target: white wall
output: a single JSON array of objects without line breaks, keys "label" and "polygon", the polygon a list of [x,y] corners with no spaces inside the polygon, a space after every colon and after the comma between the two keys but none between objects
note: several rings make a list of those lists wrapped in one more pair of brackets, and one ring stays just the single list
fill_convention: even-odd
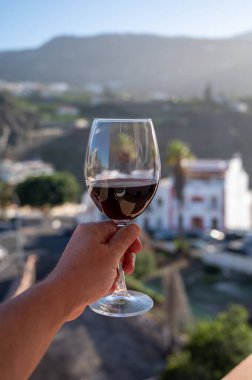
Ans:
[{"label": "white wall", "polygon": [[[196,217],[202,218],[205,231],[212,228],[213,219],[216,219],[218,228],[222,230],[229,229],[247,229],[251,228],[251,195],[248,188],[249,180],[247,173],[243,169],[240,157],[236,157],[230,160],[225,176],[222,178],[213,178],[208,180],[192,179],[187,182],[185,186],[185,198],[183,216],[184,228],[188,230],[192,229],[192,219]],[[157,192],[150,205],[135,221],[143,228],[159,229],[164,230],[178,228],[178,221],[179,211],[178,206],[173,189],[173,181],[171,178],[161,179]],[[83,202],[86,206],[86,212],[80,217],[80,221],[85,222],[102,220],[103,216],[94,205],[87,192],[83,198]],[[193,202],[192,198],[196,196],[202,197],[203,202]]]},{"label": "white wall", "polygon": [[136,221],[141,227],[146,228],[146,227],[154,229],[164,229],[171,228],[169,218],[170,208],[171,204],[170,200],[171,198],[172,180],[167,178],[161,180],[158,187],[157,191],[152,201],[148,207],[136,220]]},{"label": "white wall", "polygon": [[249,186],[249,178],[247,174],[242,167],[242,159],[238,156],[230,160],[228,169],[226,173],[225,182],[225,224],[226,228],[231,229],[249,229],[251,226],[251,197],[248,186]]},{"label": "white wall", "polygon": [[102,220],[102,214],[97,208],[94,204],[90,197],[88,192],[86,191],[83,195],[81,200],[85,207],[85,211],[83,213],[79,214],[77,218],[77,222],[80,223],[96,222]]},{"label": "white wall", "polygon": [[[213,179],[205,180],[196,179],[188,181],[185,187],[184,218],[184,226],[187,230],[192,228],[192,219],[197,217],[202,219],[203,223],[204,229],[208,229],[212,228],[213,219],[216,219],[218,228],[223,228],[223,216],[222,212],[223,202],[223,180],[219,179]],[[202,203],[193,201],[193,197],[199,197],[203,199]]]}]

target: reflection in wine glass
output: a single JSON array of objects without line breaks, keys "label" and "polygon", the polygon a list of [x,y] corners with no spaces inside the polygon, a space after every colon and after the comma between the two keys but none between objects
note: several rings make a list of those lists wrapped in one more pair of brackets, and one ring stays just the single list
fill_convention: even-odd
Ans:
[{"label": "reflection in wine glass", "polygon": [[[156,191],[160,176],[160,160],[154,128],[151,119],[97,119],[93,121],[87,151],[85,165],[85,176],[90,196],[98,209],[120,227],[125,225],[144,211],[151,201]],[[141,314],[151,309],[153,303],[150,297],[139,292],[126,290],[126,286],[121,263],[118,268],[120,276],[117,288],[114,293],[103,298],[90,306],[95,312],[110,316],[121,317]]]}]

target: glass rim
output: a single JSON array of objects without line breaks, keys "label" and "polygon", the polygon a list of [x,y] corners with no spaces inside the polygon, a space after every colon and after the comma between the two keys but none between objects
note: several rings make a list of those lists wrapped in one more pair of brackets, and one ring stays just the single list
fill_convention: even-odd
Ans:
[{"label": "glass rim", "polygon": [[94,117],[93,122],[103,121],[112,122],[151,122],[152,124],[152,119],[150,118],[95,118]]}]

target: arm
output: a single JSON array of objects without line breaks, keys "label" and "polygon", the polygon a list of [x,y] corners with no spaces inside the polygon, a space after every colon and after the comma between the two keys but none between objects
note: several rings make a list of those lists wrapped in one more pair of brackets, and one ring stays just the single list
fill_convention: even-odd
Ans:
[{"label": "arm", "polygon": [[42,282],[8,302],[0,305],[0,361],[1,375],[3,379],[20,380],[28,378],[44,354],[56,333],[65,322],[75,318],[81,314],[87,305],[97,300],[114,289],[117,275],[117,266],[124,255],[124,269],[128,272],[133,271],[134,261],[134,255],[131,251],[137,252],[142,248],[137,238],[140,229],[134,224],[117,231],[114,222],[104,222],[78,226],[64,252],[60,261],[52,273]]}]

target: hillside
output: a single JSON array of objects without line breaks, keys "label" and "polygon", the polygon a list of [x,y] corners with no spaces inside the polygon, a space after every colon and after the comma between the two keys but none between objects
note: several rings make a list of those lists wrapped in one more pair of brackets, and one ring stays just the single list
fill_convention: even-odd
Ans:
[{"label": "hillside", "polygon": [[99,87],[108,88],[118,91],[127,91],[140,94],[152,92],[163,92],[169,95],[188,96],[201,95],[207,83],[211,83],[216,93],[222,92],[236,96],[252,94],[252,41],[251,34],[227,39],[199,39],[176,37],[164,37],[149,35],[130,35],[103,35],[91,37],[61,37],[55,38],[38,48],[20,51],[0,52],[0,78],[11,81],[36,81],[49,83],[63,81],[75,88],[81,89]]},{"label": "hillside", "polygon": [[[198,105],[174,105],[164,102],[154,103],[134,103],[112,104],[104,104],[97,106],[91,106],[83,105],[81,113],[91,120],[93,117],[126,117],[151,117],[154,122],[162,160],[162,176],[167,175],[168,169],[165,164],[165,154],[168,143],[175,138],[180,139],[188,143],[197,157],[202,158],[214,158],[229,159],[234,153],[240,153],[244,161],[244,165],[250,176],[252,186],[252,115],[249,113],[245,114],[235,113],[224,107],[213,105],[200,104]],[[41,157],[47,161],[52,161],[59,170],[69,170],[75,174],[84,185],[83,174],[82,168],[89,131],[85,130],[74,130],[66,136],[63,136],[49,143],[42,145],[39,149],[29,150],[21,158]]]},{"label": "hillside", "polygon": [[31,110],[23,110],[22,108],[18,107],[13,97],[11,97],[6,94],[0,93],[0,158],[5,155],[11,153],[17,146],[20,147],[26,146],[29,138],[29,131],[36,129],[39,125],[38,115]]}]

